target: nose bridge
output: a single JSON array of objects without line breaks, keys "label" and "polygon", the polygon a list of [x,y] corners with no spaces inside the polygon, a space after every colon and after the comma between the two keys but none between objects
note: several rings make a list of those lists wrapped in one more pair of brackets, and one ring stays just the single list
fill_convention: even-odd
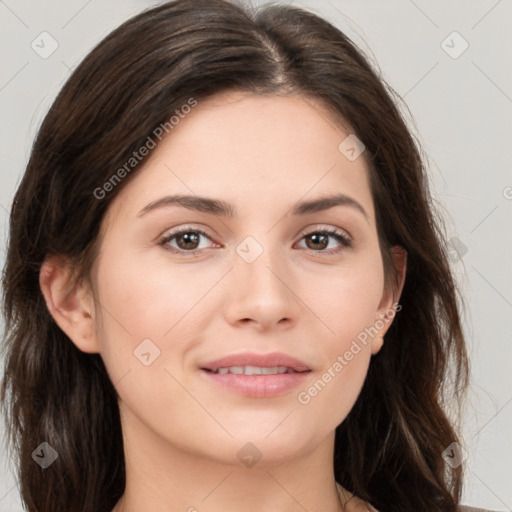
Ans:
[{"label": "nose bridge", "polygon": [[230,296],[229,316],[231,321],[251,319],[260,324],[268,325],[279,322],[283,319],[293,320],[298,312],[295,297],[291,290],[290,275],[286,267],[286,263],[277,244],[271,244],[272,235],[264,236],[259,235],[259,240],[254,236],[247,236],[237,247],[234,262],[234,287]]},{"label": "nose bridge", "polygon": [[260,235],[259,240],[252,236],[248,236],[237,246],[236,251],[237,256],[235,266],[237,273],[242,280],[253,288],[261,292],[280,293],[284,285],[282,281],[277,276],[286,272],[282,263],[283,259],[278,247],[271,242],[272,236],[269,235],[264,238]]}]

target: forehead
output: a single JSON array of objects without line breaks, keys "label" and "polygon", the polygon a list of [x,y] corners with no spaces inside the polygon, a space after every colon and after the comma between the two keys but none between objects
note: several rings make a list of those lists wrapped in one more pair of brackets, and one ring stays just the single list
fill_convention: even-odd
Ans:
[{"label": "forehead", "polygon": [[275,212],[278,206],[291,205],[297,201],[335,193],[343,193],[355,197],[373,219],[373,207],[368,178],[369,170],[363,154],[353,161],[339,148],[351,134],[349,124],[344,124],[319,100],[301,96],[258,95],[239,91],[220,94],[198,103],[152,151],[137,173],[124,188],[111,206],[111,215],[123,214],[135,214],[148,203],[165,194],[194,194],[222,199],[234,205],[238,213]]}]

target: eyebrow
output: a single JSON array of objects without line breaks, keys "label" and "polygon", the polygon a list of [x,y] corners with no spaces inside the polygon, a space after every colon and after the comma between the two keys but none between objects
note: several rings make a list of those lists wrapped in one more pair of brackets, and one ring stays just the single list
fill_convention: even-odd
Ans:
[{"label": "eyebrow", "polygon": [[[232,218],[237,216],[236,209],[230,204],[222,200],[194,195],[172,195],[163,197],[152,202],[147,205],[136,215],[140,217],[156,209],[176,205],[192,210],[206,213],[222,217],[228,217]],[[305,215],[317,212],[324,211],[337,206],[346,206],[353,207],[363,215],[368,222],[369,219],[368,214],[360,203],[353,198],[344,194],[336,194],[298,203],[294,206],[291,212],[292,215]]]}]

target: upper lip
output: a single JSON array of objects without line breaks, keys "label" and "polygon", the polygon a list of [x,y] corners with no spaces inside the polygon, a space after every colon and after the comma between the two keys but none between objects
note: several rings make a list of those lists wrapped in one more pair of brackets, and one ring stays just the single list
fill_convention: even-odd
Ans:
[{"label": "upper lip", "polygon": [[286,367],[298,372],[311,370],[304,362],[284,353],[274,352],[265,354],[251,353],[241,353],[229,355],[201,365],[201,369],[216,370],[220,368],[224,368],[236,366],[275,367]]}]

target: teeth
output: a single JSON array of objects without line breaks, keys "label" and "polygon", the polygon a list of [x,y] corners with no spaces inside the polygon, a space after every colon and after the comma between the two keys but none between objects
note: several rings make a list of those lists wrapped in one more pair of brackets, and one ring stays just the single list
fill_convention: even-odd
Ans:
[{"label": "teeth", "polygon": [[289,373],[295,373],[295,371],[286,367],[282,366],[278,367],[267,367],[245,366],[233,366],[231,367],[219,368],[213,372],[219,374],[225,374],[232,373],[230,374],[259,375],[269,375]]}]

